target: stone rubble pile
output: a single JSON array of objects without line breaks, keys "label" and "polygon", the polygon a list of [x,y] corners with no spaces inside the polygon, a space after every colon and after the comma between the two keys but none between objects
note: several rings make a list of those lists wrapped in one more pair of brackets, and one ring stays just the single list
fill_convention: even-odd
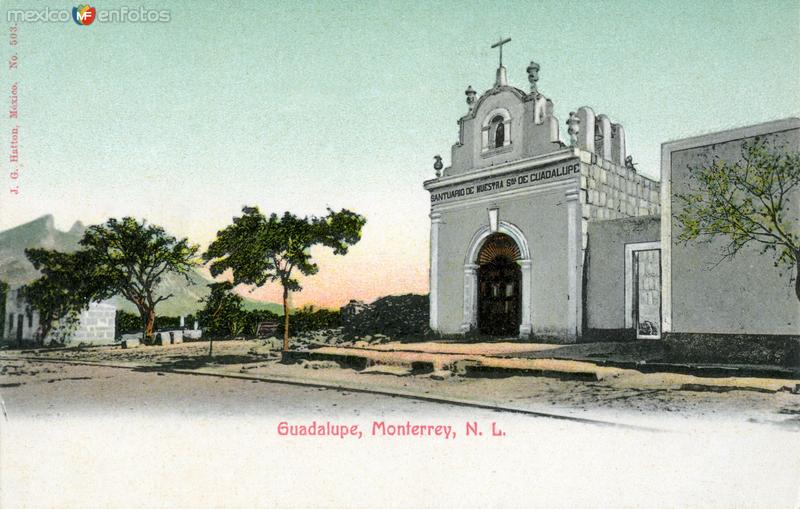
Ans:
[{"label": "stone rubble pile", "polygon": [[[290,349],[294,351],[307,351],[322,346],[344,346],[367,347],[371,345],[387,343],[393,341],[393,338],[385,334],[367,334],[359,336],[349,336],[345,334],[343,327],[339,327],[298,333],[290,338]],[[283,344],[283,337],[272,337],[258,340],[258,352],[254,351],[250,353],[264,353],[270,351],[281,351]]]},{"label": "stone rubble pile", "polygon": [[406,337],[423,336],[429,334],[429,303],[427,295],[408,294],[404,295],[382,297],[369,305],[359,301],[351,301],[341,309],[343,330],[346,337],[360,339],[372,344],[389,337],[397,339]]}]

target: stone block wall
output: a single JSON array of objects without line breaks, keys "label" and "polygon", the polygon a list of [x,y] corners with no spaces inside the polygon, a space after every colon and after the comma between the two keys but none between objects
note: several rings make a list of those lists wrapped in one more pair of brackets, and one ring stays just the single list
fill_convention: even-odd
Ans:
[{"label": "stone block wall", "polygon": [[592,221],[656,215],[660,215],[660,183],[642,175],[635,171],[606,159],[598,158],[595,154],[581,150],[581,196],[583,227],[583,249],[587,244],[588,221]]},{"label": "stone block wall", "polygon": [[92,344],[106,344],[113,343],[115,338],[115,326],[116,308],[114,305],[99,303],[91,303],[88,309],[82,313],[80,319],[80,325],[71,338],[71,343],[76,345],[81,343]]}]

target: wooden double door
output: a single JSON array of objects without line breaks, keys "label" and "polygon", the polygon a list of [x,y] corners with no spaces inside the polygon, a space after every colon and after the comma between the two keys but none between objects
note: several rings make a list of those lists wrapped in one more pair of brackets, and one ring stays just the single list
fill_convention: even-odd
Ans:
[{"label": "wooden double door", "polygon": [[506,256],[497,256],[489,262],[481,265],[478,271],[478,329],[482,334],[498,336],[515,335],[519,334],[521,302],[521,270],[518,264]]}]

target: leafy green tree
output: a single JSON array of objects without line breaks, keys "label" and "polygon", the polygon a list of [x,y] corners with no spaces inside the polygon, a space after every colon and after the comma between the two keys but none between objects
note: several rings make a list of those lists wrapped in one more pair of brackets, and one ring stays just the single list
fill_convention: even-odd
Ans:
[{"label": "leafy green tree", "polygon": [[682,229],[678,239],[686,242],[700,238],[725,237],[728,242],[722,253],[722,260],[732,258],[747,245],[759,245],[762,254],[772,252],[775,267],[782,265],[795,269],[795,294],[800,301],[800,241],[797,204],[791,203],[797,196],[797,188],[800,183],[800,153],[777,150],[764,140],[757,138],[753,142],[743,142],[740,161],[728,161],[717,158],[708,163],[689,168],[689,192],[677,195],[682,206],[676,218]]},{"label": "leafy green tree", "polygon": [[94,271],[86,252],[65,253],[46,249],[26,249],[25,254],[35,268],[41,272],[41,277],[22,288],[22,295],[28,303],[29,311],[37,310],[40,320],[39,338],[42,342],[59,322],[65,321],[76,325],[78,315],[103,293],[108,281],[103,275]]},{"label": "leafy green tree", "polygon": [[105,224],[90,226],[85,232],[80,244],[90,257],[95,271],[105,277],[108,282],[103,297],[107,298],[119,293],[135,305],[141,317],[145,339],[152,339],[157,305],[174,295],[157,295],[157,289],[165,275],[172,273],[185,277],[190,284],[189,271],[200,262],[196,258],[199,246],[190,244],[187,238],[179,240],[167,233],[162,227],[128,217],[120,219],[111,218]]},{"label": "leafy green tree", "polygon": [[328,215],[321,217],[299,217],[286,211],[281,217],[274,213],[267,217],[262,214],[257,207],[243,207],[243,216],[234,218],[232,224],[217,233],[217,237],[202,256],[206,263],[210,263],[211,274],[216,276],[230,269],[233,275],[233,283],[261,286],[269,282],[279,282],[283,289],[284,329],[283,351],[287,353],[289,346],[289,331],[290,313],[288,301],[290,292],[302,291],[302,287],[294,275],[296,271],[307,276],[318,273],[318,265],[311,260],[310,248],[317,245],[325,246],[333,249],[334,254],[345,255],[349,247],[360,240],[361,232],[366,220],[363,216],[345,209],[338,212],[328,209]]},{"label": "leafy green tree", "polygon": [[242,308],[242,297],[233,292],[234,284],[227,282],[213,283],[209,284],[210,294],[199,301],[205,306],[198,312],[198,318],[209,334],[209,358],[213,353],[213,336],[226,334],[235,335],[241,332],[244,327],[246,315]]}]

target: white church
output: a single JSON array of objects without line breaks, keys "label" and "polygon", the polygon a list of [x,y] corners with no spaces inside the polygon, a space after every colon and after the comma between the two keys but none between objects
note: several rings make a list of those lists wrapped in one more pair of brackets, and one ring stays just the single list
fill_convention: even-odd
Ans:
[{"label": "white church", "polygon": [[459,120],[459,138],[452,148],[449,167],[436,156],[435,177],[423,183],[430,196],[430,327],[442,335],[473,335],[566,343],[594,340],[672,337],[681,348],[734,336],[782,349],[784,356],[800,358],[800,308],[788,275],[771,270],[771,263],[755,263],[757,251],[739,256],[720,272],[747,272],[747,277],[722,279],[702,261],[714,257],[715,242],[686,246],[678,242],[672,225],[673,191],[685,183],[687,164],[708,152],[733,153],[745,139],[757,136],[779,136],[796,150],[800,148],[800,119],[787,119],[663,144],[660,182],[640,174],[626,152],[624,127],[587,106],[575,107],[565,122],[569,139],[561,140],[559,119],[553,115],[553,102],[538,89],[540,65],[532,61],[527,68],[528,92],[509,84],[507,68],[502,64],[502,45],[509,40],[500,40],[500,60],[493,86],[480,95],[469,86],[466,90],[466,112]]}]

